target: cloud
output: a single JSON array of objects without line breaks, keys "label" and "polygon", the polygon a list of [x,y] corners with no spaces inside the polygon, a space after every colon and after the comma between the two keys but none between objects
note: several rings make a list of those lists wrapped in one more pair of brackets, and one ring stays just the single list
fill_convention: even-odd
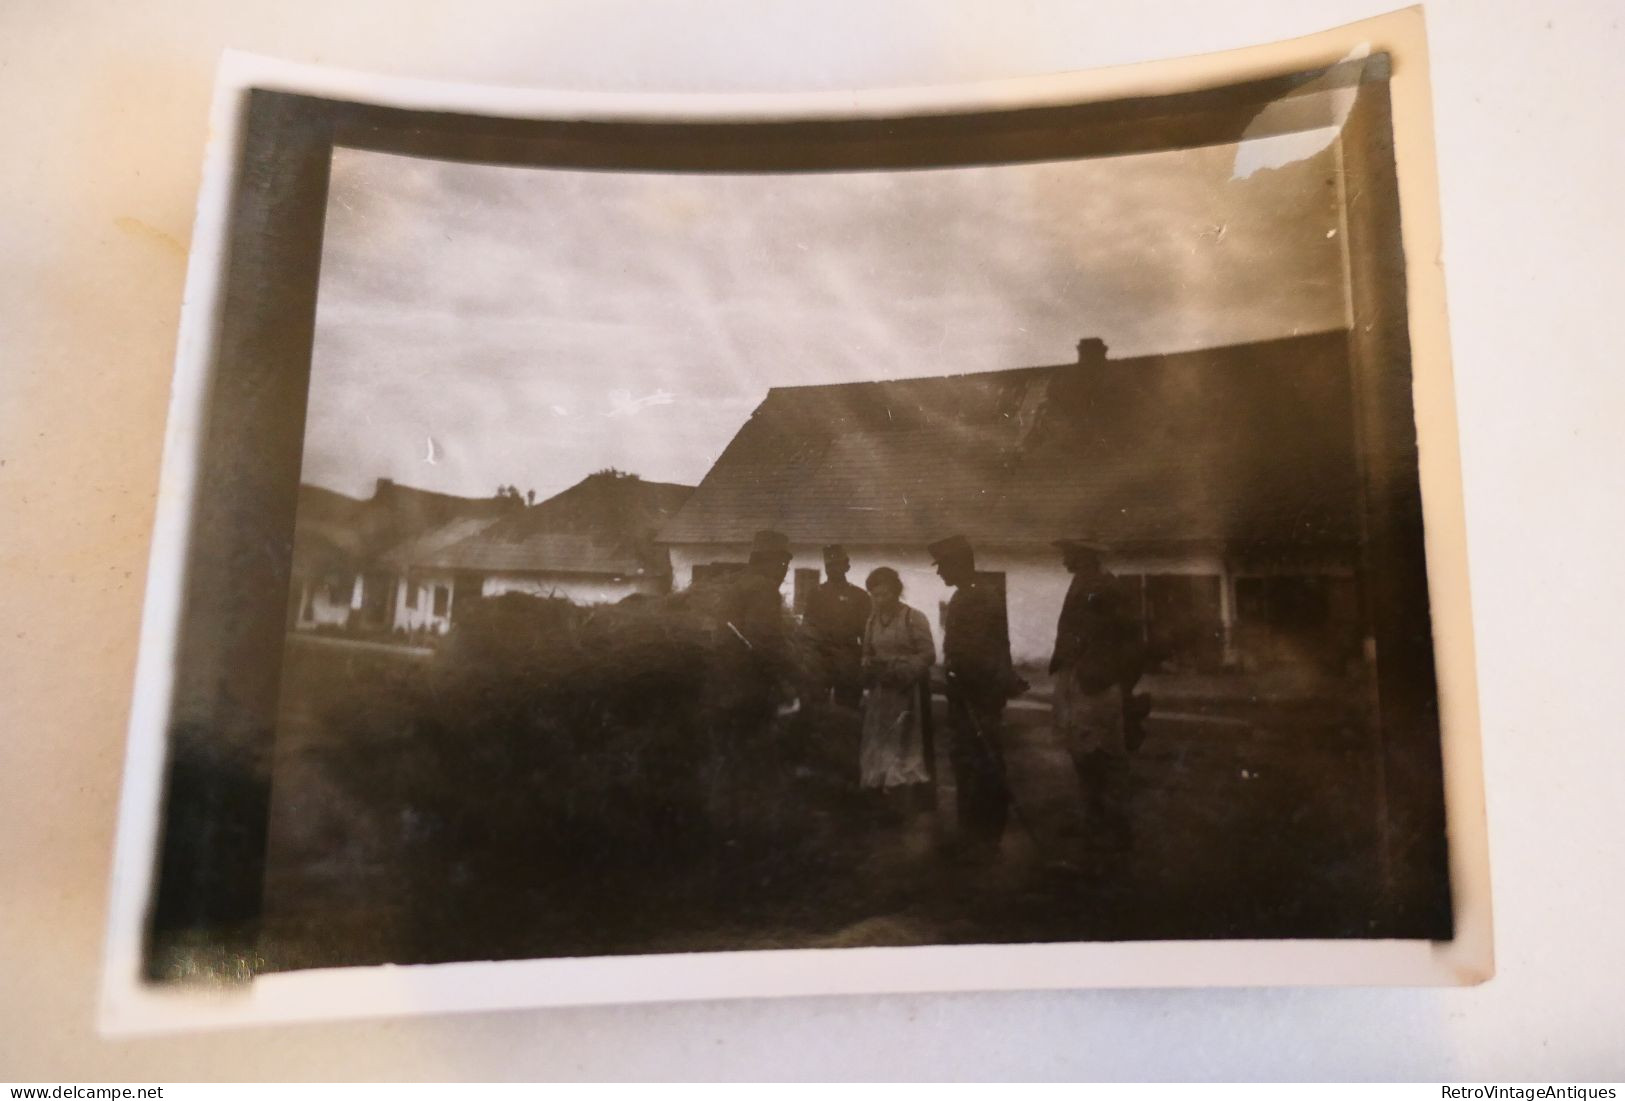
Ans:
[{"label": "cloud", "polygon": [[[606,465],[662,480],[697,481],[770,386],[985,370],[1067,360],[1079,336],[1100,335],[1118,356],[1256,339],[1341,325],[1343,286],[1332,156],[1328,150],[1238,180],[1234,145],[1101,160],[905,172],[713,176],[559,171],[439,162],[349,150],[335,152],[320,288],[305,462],[307,479],[360,493],[379,475],[453,492],[488,493],[502,483],[555,491]],[[425,463],[425,437],[436,441],[436,462]]]},{"label": "cloud", "polygon": [[652,406],[669,405],[676,400],[673,394],[663,389],[635,398],[629,389],[616,389],[608,394],[610,408],[604,415],[610,417],[632,416]]}]

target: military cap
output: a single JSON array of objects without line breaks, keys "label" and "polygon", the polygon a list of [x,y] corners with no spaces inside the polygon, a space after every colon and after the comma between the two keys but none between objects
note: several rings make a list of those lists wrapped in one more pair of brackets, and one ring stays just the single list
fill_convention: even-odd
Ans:
[{"label": "military cap", "polygon": [[1100,543],[1089,539],[1061,538],[1053,541],[1051,545],[1063,551],[1072,550],[1077,550],[1089,552],[1099,555],[1106,553],[1106,547]]},{"label": "military cap", "polygon": [[752,556],[783,558],[787,559],[793,557],[787,537],[783,533],[772,530],[761,530],[754,533],[750,552]]},{"label": "military cap", "polygon": [[829,544],[822,548],[823,559],[827,562],[833,561],[850,560],[844,546],[839,544]]},{"label": "military cap", "polygon": [[935,563],[954,559],[974,561],[974,553],[970,543],[963,535],[953,535],[929,544],[926,549]]}]

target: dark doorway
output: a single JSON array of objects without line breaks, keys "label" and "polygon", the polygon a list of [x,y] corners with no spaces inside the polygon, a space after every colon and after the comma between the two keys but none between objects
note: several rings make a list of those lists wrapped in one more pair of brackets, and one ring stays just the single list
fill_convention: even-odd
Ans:
[{"label": "dark doorway", "polygon": [[389,627],[396,582],[393,576],[383,573],[370,572],[363,575],[362,581],[363,587],[361,614],[361,626],[366,629],[380,629]]},{"label": "dark doorway", "polygon": [[[1236,579],[1237,616],[1237,644],[1244,664],[1255,667],[1306,665],[1334,669],[1347,657],[1354,624],[1350,613],[1352,581],[1321,575],[1282,575]],[[1334,616],[1334,605],[1343,611]]]},{"label": "dark doorway", "polygon": [[482,599],[482,578],[476,575],[460,574],[455,577],[452,598],[452,617],[462,614],[471,608],[474,602]]},{"label": "dark doorway", "polygon": [[1223,647],[1220,578],[1216,575],[1166,575],[1147,575],[1144,579],[1144,595],[1146,644],[1155,660],[1179,669],[1212,670],[1222,665]]}]

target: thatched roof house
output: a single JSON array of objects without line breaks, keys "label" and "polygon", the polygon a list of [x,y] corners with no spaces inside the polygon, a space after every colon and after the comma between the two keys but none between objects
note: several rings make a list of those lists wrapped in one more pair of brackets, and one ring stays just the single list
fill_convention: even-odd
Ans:
[{"label": "thatched roof house", "polygon": [[971,374],[772,389],[659,537],[672,552],[677,585],[722,562],[741,560],[752,532],[769,527],[787,534],[796,552],[791,597],[815,583],[821,544],[846,544],[858,579],[875,564],[900,568],[913,598],[929,609],[945,593],[933,574],[923,545],[951,533],[964,534],[979,548],[979,565],[1006,586],[1017,657],[1044,657],[1067,579],[1050,544],[1061,537],[1094,539],[1110,547],[1110,565],[1143,589],[1149,618],[1215,663],[1229,646],[1245,599],[1258,596],[1257,619],[1270,620],[1279,605],[1310,603],[1309,619],[1343,616],[1358,544],[1360,500],[1347,332],[1337,331],[1272,341],[1112,360],[1099,340],[1081,342],[1074,362]]}]

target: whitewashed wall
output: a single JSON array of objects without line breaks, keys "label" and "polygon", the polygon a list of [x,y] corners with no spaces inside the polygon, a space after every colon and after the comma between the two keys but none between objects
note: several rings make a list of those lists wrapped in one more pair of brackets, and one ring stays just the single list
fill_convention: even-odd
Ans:
[{"label": "whitewashed wall", "polygon": [[[629,578],[584,577],[572,573],[487,574],[481,581],[481,597],[493,597],[509,593],[562,597],[580,604],[612,603],[635,593],[655,595],[667,590],[664,578]],[[436,573],[415,573],[410,580],[397,579],[391,624],[396,629],[447,632],[458,614],[455,591],[455,576],[449,572]],[[437,588],[445,589],[447,594],[444,614],[435,614],[434,595]],[[415,593],[415,602],[408,598]]]},{"label": "whitewashed wall", "polygon": [[530,595],[563,597],[579,604],[613,603],[635,593],[655,595],[666,590],[664,578],[644,577],[590,577],[561,573],[527,573],[523,574],[495,574],[485,577],[482,586],[482,595],[488,597],[514,592]]},{"label": "whitewashed wall", "polygon": [[[1006,593],[1013,660],[1021,665],[1044,665],[1051,657],[1056,623],[1070,580],[1057,551],[1046,549],[1020,550],[987,549],[977,553],[977,569],[1006,574]],[[943,584],[924,548],[846,546],[852,565],[848,580],[862,586],[871,570],[882,565],[896,569],[904,585],[904,602],[927,614],[940,652],[942,637],[941,607],[950,598],[951,590]],[[1119,574],[1201,574],[1223,576],[1223,562],[1216,554],[1202,556],[1108,559],[1107,568]],[[688,544],[671,546],[674,588],[690,586],[694,566],[714,562],[745,561],[749,551],[742,545],[714,544]],[[792,548],[794,557],[781,591],[787,604],[792,600],[795,569],[822,569],[822,546],[800,545]],[[1224,585],[1226,615],[1233,604]]]},{"label": "whitewashed wall", "polygon": [[353,607],[359,607],[361,596],[361,579],[357,576],[351,582],[348,592],[341,594],[341,599],[335,600],[329,596],[327,583],[321,579],[304,578],[299,583],[301,587],[297,626],[302,629],[312,629],[323,626],[343,626],[348,623]]},{"label": "whitewashed wall", "polygon": [[[449,629],[453,610],[452,605],[453,575],[449,573],[415,574],[409,579],[403,578],[397,580],[392,624],[396,629],[413,630],[429,630],[442,633]],[[437,587],[447,590],[445,615],[434,614],[434,594]]]}]

